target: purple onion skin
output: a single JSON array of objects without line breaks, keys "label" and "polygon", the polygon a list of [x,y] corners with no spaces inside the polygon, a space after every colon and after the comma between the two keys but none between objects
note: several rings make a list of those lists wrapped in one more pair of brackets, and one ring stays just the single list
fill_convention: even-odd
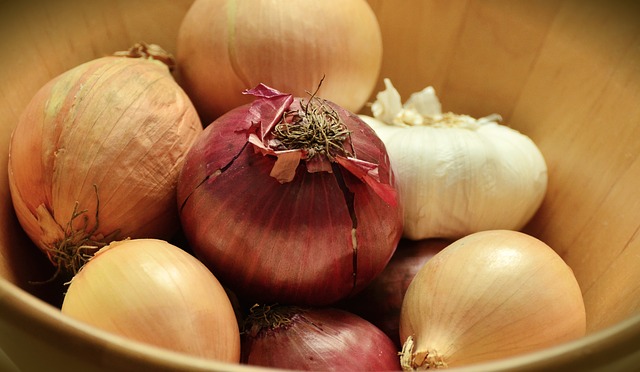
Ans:
[{"label": "purple onion skin", "polygon": [[339,303],[336,307],[349,311],[369,321],[380,329],[400,348],[402,343],[399,337],[399,320],[403,299],[409,285],[419,270],[427,261],[451,242],[443,239],[429,239],[417,241],[402,239],[399,244],[397,249],[385,269],[364,289],[358,294]]},{"label": "purple onion skin", "polygon": [[[276,158],[258,152],[247,140],[251,125],[247,120],[250,104],[230,111],[207,126],[188,154],[178,182],[178,201],[183,230],[197,257],[214,272],[221,282],[247,301],[254,302],[323,306],[334,303],[360,291],[383,270],[396,248],[402,232],[402,211],[399,202],[389,204],[365,182],[340,167],[343,183],[354,197],[350,207],[335,172],[308,172],[303,163],[299,164],[293,181],[281,184],[269,174]],[[395,191],[395,182],[384,145],[372,129],[352,113],[332,104],[349,128],[358,159],[377,164],[380,183]],[[357,247],[353,245],[354,217],[356,222],[355,235]]]},{"label": "purple onion skin", "polygon": [[321,371],[399,371],[400,367],[397,347],[383,332],[367,321],[354,314],[334,308],[315,308],[302,310],[292,317],[289,325],[271,329],[264,329],[254,335],[243,334],[241,340],[241,362],[249,365],[296,370]]}]

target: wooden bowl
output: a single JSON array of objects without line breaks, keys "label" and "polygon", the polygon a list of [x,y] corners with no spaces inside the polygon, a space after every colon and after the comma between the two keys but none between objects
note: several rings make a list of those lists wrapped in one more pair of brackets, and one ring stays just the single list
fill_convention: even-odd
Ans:
[{"label": "wooden bowl", "polygon": [[[383,88],[382,78],[389,77],[404,97],[429,85],[435,86],[446,110],[478,117],[499,112],[509,125],[528,135],[538,144],[549,165],[549,192],[542,206],[525,231],[545,241],[559,253],[574,270],[583,291],[587,311],[588,333],[584,338],[541,351],[483,365],[459,368],[466,371],[507,370],[628,370],[640,365],[640,188],[640,36],[640,5],[621,1],[522,1],[504,0],[466,1],[405,0],[399,1],[369,0],[383,28],[384,60],[377,91]],[[15,1],[0,4],[0,66],[0,328],[0,349],[23,371],[58,370],[106,371],[153,370],[243,370],[247,367],[206,361],[132,342],[94,329],[66,317],[59,312],[60,296],[51,294],[50,285],[32,284],[52,274],[49,265],[22,232],[13,213],[7,181],[7,152],[10,135],[23,108],[37,89],[52,77],[80,63],[128,47],[138,41],[154,42],[174,52],[177,29],[192,0],[111,0]]]}]

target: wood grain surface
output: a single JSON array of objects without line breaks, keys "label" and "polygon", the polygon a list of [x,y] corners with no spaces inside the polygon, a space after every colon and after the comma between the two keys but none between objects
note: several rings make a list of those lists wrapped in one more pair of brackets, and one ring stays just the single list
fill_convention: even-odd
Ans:
[{"label": "wood grain surface", "polygon": [[[445,110],[479,117],[493,113],[502,114],[504,123],[528,135],[537,143],[549,164],[549,190],[543,205],[525,231],[545,241],[563,257],[576,274],[585,298],[589,333],[594,333],[640,316],[640,118],[640,2],[619,0],[611,1],[545,0],[535,1],[493,0],[401,0],[368,0],[382,27],[384,50],[383,67],[376,91],[383,89],[382,78],[390,78],[403,97],[430,85],[435,87]],[[126,48],[138,41],[157,43],[174,53],[177,29],[192,0],[122,0],[6,1],[0,4],[0,206],[0,285],[13,285],[40,296],[47,296],[28,283],[48,276],[47,264],[20,230],[12,211],[7,181],[7,158],[10,135],[22,110],[37,89],[54,76],[78,64]],[[640,338],[640,328],[636,323],[630,334],[606,336],[613,342]],[[0,298],[8,295],[0,286]]]}]

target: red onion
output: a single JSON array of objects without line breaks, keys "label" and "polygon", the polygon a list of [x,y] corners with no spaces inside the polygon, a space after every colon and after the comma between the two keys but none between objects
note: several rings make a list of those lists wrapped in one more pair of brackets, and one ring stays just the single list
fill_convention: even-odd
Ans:
[{"label": "red onion", "polygon": [[302,309],[297,307],[275,306],[263,306],[255,305],[245,322],[244,332],[241,337],[241,362],[251,365],[286,369],[324,371],[383,371],[400,370],[398,350],[392,341],[381,331],[369,322],[347,311],[331,308]]},{"label": "red onion", "polygon": [[[397,197],[394,180],[384,145],[370,128],[354,114],[328,101],[312,96],[307,100],[283,93],[262,84],[246,93],[257,97],[253,103],[234,109],[208,125],[188,153],[178,183],[178,199],[184,232],[198,257],[229,287],[240,296],[256,302],[273,302],[306,305],[328,305],[359,291],[381,272],[394,252],[402,232],[402,212]],[[309,141],[313,129],[316,137]]]},{"label": "red onion", "polygon": [[399,337],[399,324],[400,312],[405,293],[414,277],[423,265],[450,242],[443,239],[431,239],[415,241],[403,239],[386,267],[366,288],[356,295],[342,302],[338,307],[354,313],[375,325],[388,335],[399,348],[402,344]]}]

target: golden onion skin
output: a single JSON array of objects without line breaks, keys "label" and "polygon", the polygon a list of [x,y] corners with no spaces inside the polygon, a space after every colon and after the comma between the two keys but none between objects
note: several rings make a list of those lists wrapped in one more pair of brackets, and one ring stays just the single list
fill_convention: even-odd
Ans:
[{"label": "golden onion skin", "polygon": [[55,265],[68,265],[68,247],[84,245],[103,245],[118,238],[141,237],[167,238],[177,231],[179,224],[175,199],[177,178],[186,153],[202,129],[198,115],[188,96],[176,83],[165,64],[152,59],[109,56],[86,62],[54,78],[39,90],[25,109],[12,135],[8,167],[11,195],[19,222],[34,243],[47,254]]}]

